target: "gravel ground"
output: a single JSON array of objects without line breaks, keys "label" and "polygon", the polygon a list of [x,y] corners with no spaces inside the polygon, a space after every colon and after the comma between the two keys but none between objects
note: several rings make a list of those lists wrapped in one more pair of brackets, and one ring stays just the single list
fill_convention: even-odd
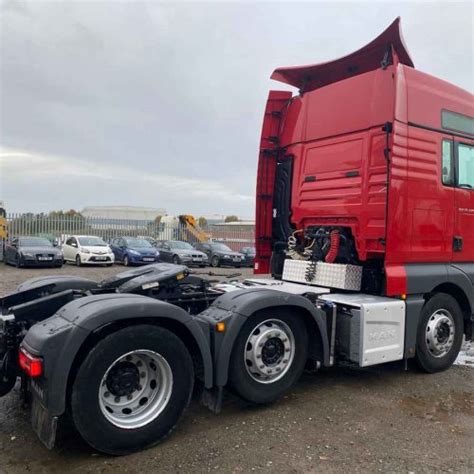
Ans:
[{"label": "gravel ground", "polygon": [[[54,471],[147,472],[153,471],[210,472],[243,472],[253,471],[276,472],[474,472],[474,369],[464,366],[456,366],[443,373],[428,375],[419,372],[410,364],[406,372],[400,362],[367,369],[336,368],[314,374],[306,374],[293,390],[278,403],[260,408],[251,407],[229,393],[226,397],[223,412],[217,416],[206,410],[195,400],[173,435],[159,446],[128,457],[114,458],[96,453],[88,447],[72,429],[64,430],[57,447],[52,451],[46,450],[30,429],[28,410],[21,408],[17,391],[0,400],[0,472],[50,472]],[[33,276],[49,274],[77,274],[98,280],[122,270],[122,267],[101,268],[19,269],[0,266],[0,296],[14,289],[17,284]],[[468,363],[471,359],[473,348],[467,348],[465,356]]]}]

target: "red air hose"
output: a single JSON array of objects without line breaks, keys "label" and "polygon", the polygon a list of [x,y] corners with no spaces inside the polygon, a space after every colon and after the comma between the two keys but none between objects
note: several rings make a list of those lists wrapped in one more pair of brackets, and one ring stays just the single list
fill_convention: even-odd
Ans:
[{"label": "red air hose", "polygon": [[325,262],[330,263],[334,263],[338,255],[340,244],[340,235],[338,230],[333,230],[330,234],[330,248],[325,258]]}]

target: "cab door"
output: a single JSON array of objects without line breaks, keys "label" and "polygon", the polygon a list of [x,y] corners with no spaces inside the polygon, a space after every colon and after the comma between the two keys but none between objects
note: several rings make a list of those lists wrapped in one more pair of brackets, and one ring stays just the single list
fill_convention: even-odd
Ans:
[{"label": "cab door", "polygon": [[455,140],[456,185],[455,194],[455,230],[453,240],[453,262],[466,263],[474,264],[474,140]]}]

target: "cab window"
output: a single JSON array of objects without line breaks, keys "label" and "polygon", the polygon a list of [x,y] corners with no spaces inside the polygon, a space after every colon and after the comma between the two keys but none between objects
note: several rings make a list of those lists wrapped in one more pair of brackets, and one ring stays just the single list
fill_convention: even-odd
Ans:
[{"label": "cab window", "polygon": [[458,187],[466,189],[474,189],[474,146],[460,143],[458,145]]},{"label": "cab window", "polygon": [[454,185],[453,146],[453,142],[450,140],[442,140],[442,181],[443,185],[450,186]]}]

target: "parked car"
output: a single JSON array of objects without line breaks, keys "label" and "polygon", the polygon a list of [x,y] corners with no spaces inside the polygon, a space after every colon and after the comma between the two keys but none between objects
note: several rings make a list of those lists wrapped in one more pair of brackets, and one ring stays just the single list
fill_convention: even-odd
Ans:
[{"label": "parked car", "polygon": [[245,266],[252,267],[254,266],[254,261],[256,253],[256,251],[255,247],[244,247],[240,249],[240,253],[244,255],[244,261],[243,265]]},{"label": "parked car", "polygon": [[60,249],[56,247],[47,238],[33,237],[20,237],[15,239],[10,243],[5,244],[4,263],[15,265],[18,267],[31,266],[44,266],[61,267],[63,264],[63,254]]},{"label": "parked car", "polygon": [[160,260],[160,252],[147,240],[135,237],[120,237],[118,238],[112,239],[111,246],[113,252],[115,256],[115,261],[123,263],[124,266],[135,265],[144,265],[159,262]]},{"label": "parked car", "polygon": [[198,243],[194,245],[196,249],[206,253],[213,267],[226,266],[232,266],[238,268],[240,268],[244,263],[245,258],[243,254],[233,251],[226,245],[222,243]]},{"label": "parked car", "polygon": [[78,267],[84,264],[104,264],[110,267],[115,261],[114,255],[110,247],[102,238],[95,236],[76,235],[68,237],[62,247],[65,262],[75,263]]},{"label": "parked car", "polygon": [[168,240],[170,241],[161,241],[157,243],[157,248],[160,250],[161,260],[166,262],[170,262],[175,264],[196,265],[204,268],[208,263],[208,258],[205,252],[200,251],[194,248],[193,246],[186,242]]}]

